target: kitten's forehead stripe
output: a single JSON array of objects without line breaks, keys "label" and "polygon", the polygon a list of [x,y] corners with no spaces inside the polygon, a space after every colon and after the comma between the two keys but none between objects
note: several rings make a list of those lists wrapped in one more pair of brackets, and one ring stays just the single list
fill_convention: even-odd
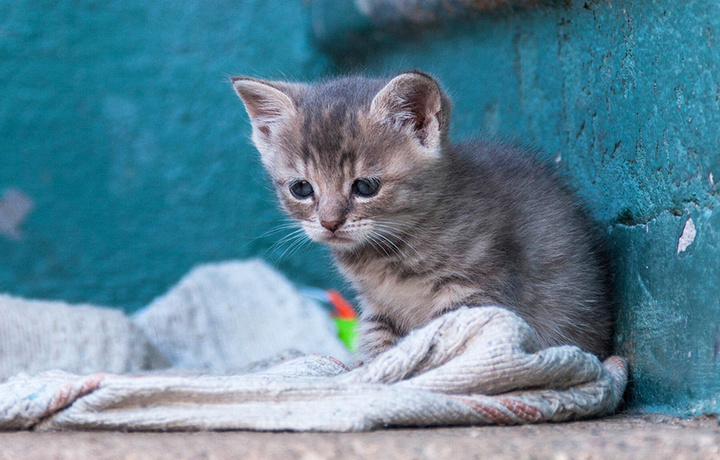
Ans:
[{"label": "kitten's forehead stripe", "polygon": [[[368,142],[361,134],[361,119],[368,111],[374,96],[386,84],[388,80],[375,79],[345,78],[319,84],[308,88],[298,102],[298,112],[303,115],[300,124],[300,136],[302,143],[299,153],[318,173],[336,175],[340,173],[352,179],[358,171],[358,162],[357,147],[359,142]],[[374,159],[368,158],[372,163],[378,163]]]},{"label": "kitten's forehead stripe", "polygon": [[338,166],[340,170],[346,173],[349,177],[353,177],[355,174],[355,168],[356,156],[354,151],[350,149],[346,148],[342,152],[338,161]]},{"label": "kitten's forehead stripe", "polygon": [[308,171],[318,170],[318,163],[318,156],[314,148],[308,145],[307,144],[303,150],[304,155],[303,156],[303,161],[305,168],[304,172],[306,175]]}]

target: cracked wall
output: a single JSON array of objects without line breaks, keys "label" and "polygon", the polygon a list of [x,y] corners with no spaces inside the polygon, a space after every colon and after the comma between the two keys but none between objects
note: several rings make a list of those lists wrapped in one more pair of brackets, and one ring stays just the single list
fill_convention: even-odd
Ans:
[{"label": "cracked wall", "polygon": [[431,72],[443,82],[454,101],[454,139],[481,134],[512,138],[539,147],[568,174],[599,223],[607,229],[614,258],[618,296],[618,319],[616,350],[630,359],[633,375],[629,394],[631,407],[683,414],[720,411],[720,375],[717,361],[720,345],[720,216],[716,181],[720,174],[720,13],[720,3],[707,1],[653,2],[621,1],[572,1],[562,5],[475,15],[464,20],[442,21],[410,34],[405,23],[380,29],[347,15],[316,15],[316,20],[326,21],[321,42],[340,68],[352,70],[359,67],[381,73],[417,68]]}]

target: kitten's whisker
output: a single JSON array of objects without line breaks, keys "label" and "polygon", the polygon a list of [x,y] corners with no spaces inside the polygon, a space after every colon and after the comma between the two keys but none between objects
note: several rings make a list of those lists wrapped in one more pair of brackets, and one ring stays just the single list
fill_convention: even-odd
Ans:
[{"label": "kitten's whisker", "polygon": [[429,234],[420,228],[415,227],[410,224],[404,226],[394,222],[386,222],[380,221],[375,223],[374,227],[381,229],[388,230],[394,233],[393,237],[394,236],[400,237],[400,234],[406,234],[411,233],[427,235]]},{"label": "kitten's whisker", "polygon": [[444,230],[444,228],[439,225],[431,224],[430,226],[427,221],[423,221],[413,218],[405,220],[381,220],[377,222],[386,225],[396,226],[402,229],[407,230],[413,233],[418,233],[430,236],[435,236],[436,233]]},{"label": "kitten's whisker", "polygon": [[302,239],[303,238],[299,235],[294,238],[290,244],[283,252],[278,258],[276,262],[278,263],[284,259],[286,255],[289,257],[296,250],[294,249],[304,244],[306,240]]},{"label": "kitten's whisker", "polygon": [[386,236],[380,231],[374,233],[384,241],[389,244],[391,248],[400,258],[404,258],[406,259],[408,258],[406,253],[399,248],[396,243]]},{"label": "kitten's whisker", "polygon": [[[291,235],[297,231],[298,224],[296,221],[288,219],[282,219],[287,221],[287,222],[280,224],[256,237],[252,238],[251,242],[255,242],[259,240],[278,233],[286,231],[290,229],[297,229],[290,233]],[[287,237],[289,235],[285,235],[277,241],[271,246],[271,248],[280,242],[282,239]]]},{"label": "kitten's whisker", "polygon": [[304,230],[301,228],[295,230],[279,239],[264,251],[263,256],[269,253],[273,252],[278,249],[285,243],[290,243],[290,247],[297,240],[302,238],[304,234]]},{"label": "kitten's whisker", "polygon": [[314,240],[308,239],[303,240],[297,247],[295,251],[295,252],[299,253],[301,251],[307,251],[313,241]]},{"label": "kitten's whisker", "polygon": [[380,244],[380,242],[376,240],[375,235],[371,233],[367,235],[366,240],[366,241],[370,243],[376,250],[381,251],[385,254],[386,257],[389,257],[391,255],[387,251],[384,245]]},{"label": "kitten's whisker", "polygon": [[[384,239],[393,244],[396,248],[400,249],[396,244],[386,237],[395,238],[412,250],[416,255],[420,256],[419,251],[405,238],[392,231],[393,230],[391,226],[386,226],[381,224],[376,226],[377,234],[382,235]],[[406,259],[408,254],[403,253]],[[383,231],[386,233],[387,237],[383,235]]]},{"label": "kitten's whisker", "polygon": [[271,249],[277,246],[279,246],[290,240],[295,238],[303,233],[303,229],[297,229],[283,236],[270,246]]},{"label": "kitten's whisker", "polygon": [[419,222],[409,222],[387,221],[376,221],[375,224],[380,227],[390,229],[402,233],[408,233],[417,234],[429,237],[434,237],[432,230],[434,230],[434,228],[427,229],[423,227],[419,226]]},{"label": "kitten's whisker", "polygon": [[[371,232],[367,234],[365,239],[373,244],[374,242],[373,247],[377,249],[382,249],[384,254],[389,257],[390,255],[385,248],[386,244],[380,239],[380,232],[377,231],[377,228],[374,228]],[[383,238],[386,240],[388,238]],[[395,252],[393,249],[393,253]]]},{"label": "kitten's whisker", "polygon": [[391,240],[380,232],[375,232],[374,235],[376,237],[375,240],[383,247],[388,248],[391,252],[391,254],[395,254],[399,259],[407,258],[407,255]]},{"label": "kitten's whisker", "polygon": [[[285,218],[281,220],[286,222],[275,226],[259,235],[255,236],[251,236],[244,238],[248,241],[241,247],[244,249],[262,239],[275,234],[281,232],[297,227],[297,222],[293,219]],[[266,251],[261,255],[266,255],[267,251]]]},{"label": "kitten's whisker", "polygon": [[266,237],[276,233],[290,229],[297,228],[299,224],[295,223],[285,223],[287,224],[282,224],[275,227],[267,231],[256,237],[254,239],[258,239]]},{"label": "kitten's whisker", "polygon": [[288,258],[299,251],[300,249],[309,245],[312,241],[310,238],[305,238],[298,240],[296,239],[294,243],[289,250],[286,255]]}]

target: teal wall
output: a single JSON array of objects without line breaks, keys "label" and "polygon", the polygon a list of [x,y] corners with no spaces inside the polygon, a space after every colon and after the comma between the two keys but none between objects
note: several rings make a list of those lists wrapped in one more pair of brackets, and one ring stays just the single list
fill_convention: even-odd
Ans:
[{"label": "teal wall", "polygon": [[283,222],[247,138],[250,126],[225,77],[245,73],[270,78],[312,79],[343,72],[385,73],[419,67],[438,76],[455,101],[453,137],[458,139],[481,133],[533,143],[568,173],[597,220],[606,228],[615,260],[618,295],[617,351],[628,357],[633,370],[629,407],[680,414],[720,411],[720,223],[717,188],[720,173],[720,4],[712,1],[573,1],[559,6],[479,14],[465,20],[448,20],[411,31],[408,25],[376,27],[359,15],[349,2],[330,0],[286,0],[230,2],[0,1],[0,190],[19,189],[36,203],[23,225],[23,240],[0,236],[0,290],[25,296],[96,302],[134,310],[164,291],[197,262],[262,255],[299,282],[323,286],[342,286],[322,250],[312,247],[281,259],[286,246],[272,247],[282,233],[265,233]]},{"label": "teal wall", "polygon": [[271,248],[279,234],[262,235],[283,221],[263,176],[255,150],[248,144],[249,126],[242,106],[227,80],[230,75],[242,74],[313,79],[325,72],[328,59],[310,45],[310,13],[301,0],[185,1],[90,1],[0,0],[0,192],[15,187],[35,201],[35,207],[21,227],[25,237],[20,242],[0,236],[0,290],[18,295],[105,304],[135,310],[163,292],[197,263],[239,257],[263,256],[305,284],[332,285],[324,255],[313,247],[302,255],[277,261],[288,245]]},{"label": "teal wall", "polygon": [[[568,5],[472,16],[469,20],[435,23],[418,32],[407,33],[407,24],[379,30],[356,18],[328,13],[322,17],[328,24],[320,43],[341,67],[381,72],[418,67],[437,75],[446,86],[455,102],[455,138],[481,133],[518,139],[541,148],[567,172],[597,220],[607,229],[615,261],[618,296],[617,351],[630,359],[633,374],[629,391],[630,407],[680,414],[720,412],[720,203],[717,184],[720,177],[720,2],[708,1],[573,1]],[[679,243],[689,219],[696,230],[693,239],[689,230]]]}]

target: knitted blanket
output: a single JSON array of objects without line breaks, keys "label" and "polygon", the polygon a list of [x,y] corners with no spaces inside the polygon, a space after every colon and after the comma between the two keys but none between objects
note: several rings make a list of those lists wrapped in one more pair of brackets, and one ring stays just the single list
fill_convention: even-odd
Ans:
[{"label": "knitted blanket", "polygon": [[109,374],[77,375],[54,371],[34,376],[21,374],[0,385],[0,429],[67,429],[170,430],[228,430],[359,431],[393,427],[536,423],[591,418],[613,413],[620,401],[627,381],[626,363],[616,356],[603,362],[571,345],[540,349],[535,332],[520,318],[503,307],[478,307],[449,312],[413,333],[368,364],[351,371],[336,359],[314,355],[304,356],[257,373],[229,376],[115,375]]}]

